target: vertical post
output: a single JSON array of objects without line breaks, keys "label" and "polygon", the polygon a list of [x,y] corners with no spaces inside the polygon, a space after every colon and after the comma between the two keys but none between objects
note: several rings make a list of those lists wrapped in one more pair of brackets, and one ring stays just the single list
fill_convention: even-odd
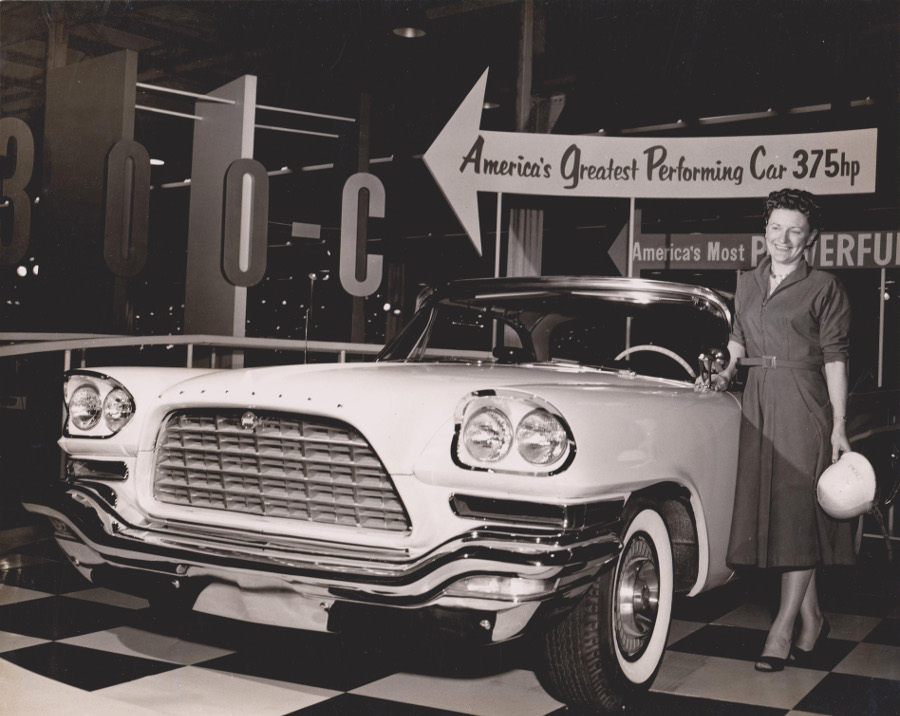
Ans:
[{"label": "vertical post", "polygon": [[[634,270],[633,263],[633,250],[636,232],[636,222],[640,222],[640,215],[636,209],[636,201],[633,196],[629,200],[628,239],[626,263],[627,268],[625,277],[632,278]],[[625,350],[631,347],[631,336],[632,318],[630,315],[626,320]],[[630,356],[625,358],[630,360]]]},{"label": "vertical post", "polygon": [[66,21],[56,16],[65,12],[65,7],[55,7],[51,6],[46,9],[49,16],[47,51],[47,70],[57,69],[66,66],[67,62],[68,40],[68,26]]},{"label": "vertical post", "polygon": [[495,255],[494,276],[499,278],[500,274],[501,248],[502,208],[502,202],[503,196],[502,192],[498,192],[497,195],[496,220],[495,235],[496,239],[495,248]]},{"label": "vertical post", "polygon": [[[228,103],[197,100],[195,112],[201,119],[195,122],[193,145],[185,298],[185,333],[241,337],[245,335],[247,288],[230,283],[222,272],[224,193],[226,171],[235,160],[253,157],[257,79],[248,74],[215,90],[209,96],[232,101]],[[234,351],[231,366],[240,367],[244,361],[242,351]]]},{"label": "vertical post", "polygon": [[877,364],[877,385],[880,389],[883,385],[883,370],[884,348],[885,308],[885,301],[884,296],[886,288],[886,270],[883,266],[880,271],[879,311],[878,359]]},{"label": "vertical post", "polygon": [[[42,267],[56,284],[55,296],[79,295],[79,302],[58,301],[52,306],[57,320],[75,330],[104,333],[111,327],[124,325],[125,290],[115,276],[95,258],[103,256],[107,192],[116,180],[107,174],[107,160],[112,149],[123,140],[133,140],[138,57],[136,52],[127,50],[68,65],[64,63],[63,43],[65,35],[64,20],[55,20],[51,24],[44,119],[42,210],[44,233],[53,244],[52,260]],[[89,283],[79,280],[85,272],[94,277]]]},{"label": "vertical post", "polygon": [[[510,209],[507,250],[507,276],[519,276],[540,275],[541,269],[543,214],[540,209]],[[518,70],[516,90],[516,132],[532,131],[532,87],[535,23],[534,0],[522,0],[520,16],[520,30],[518,54]]]},{"label": "vertical post", "polygon": [[626,276],[630,278],[633,277],[633,253],[636,230],[635,222],[640,220],[640,216],[636,210],[636,200],[632,196],[629,201],[628,239],[626,263],[627,269]]},{"label": "vertical post", "polygon": [[[368,172],[370,151],[371,94],[363,92],[360,97],[360,110],[358,126],[358,146],[356,168],[356,172]],[[351,312],[351,342],[365,342],[365,297],[353,296]],[[359,201],[358,221],[368,221],[368,198],[361,193]],[[357,250],[357,266],[365,268],[367,259],[367,248],[364,243],[358,241]],[[358,269],[358,275],[362,272]]]}]

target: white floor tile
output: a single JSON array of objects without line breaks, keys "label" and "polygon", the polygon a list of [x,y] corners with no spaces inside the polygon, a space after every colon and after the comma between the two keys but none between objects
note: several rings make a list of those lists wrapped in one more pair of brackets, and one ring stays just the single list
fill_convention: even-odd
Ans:
[{"label": "white floor tile", "polygon": [[876,644],[860,643],[833,671],[837,673],[852,674],[861,676],[895,680],[900,681],[900,647]]},{"label": "white floor tile", "polygon": [[158,712],[180,716],[220,716],[238,714],[252,714],[256,716],[278,716],[315,704],[340,693],[324,689],[189,666],[99,690],[94,693],[105,698],[129,704],[134,707],[151,708]]},{"label": "white floor tile", "polygon": [[0,652],[4,652],[36,645],[45,642],[46,640],[38,638],[0,631]]},{"label": "white floor tile", "polygon": [[651,692],[674,693],[688,677],[696,671],[703,668],[713,657],[682,652],[672,651],[666,651],[658,673],[651,687]]},{"label": "white floor tile", "polygon": [[795,705],[826,676],[827,672],[788,667],[784,671],[776,673],[763,673],[755,671],[753,662],[712,657],[704,657],[708,660],[701,667],[688,672],[682,682],[667,692],[674,694],[778,708],[789,709]]},{"label": "white floor tile", "polygon": [[67,593],[63,596],[104,604],[131,609],[141,609],[149,607],[149,601],[132,595],[100,587]]},{"label": "white floor tile", "polygon": [[481,716],[542,716],[560,708],[561,704],[548,695],[540,685],[532,671],[514,670],[493,676],[471,679],[454,679],[412,674],[396,674],[356,689],[352,693],[366,696],[443,709]]},{"label": "white floor tile", "polygon": [[[43,716],[123,716],[122,703],[113,701],[51,679],[48,679],[0,659],[0,692],[2,696],[1,714],[39,714]],[[159,713],[154,709],[147,709],[136,707],[127,709],[128,716],[148,716]]]},{"label": "white floor tile", "polygon": [[110,630],[92,633],[60,640],[63,643],[126,655],[153,659],[185,665],[193,664],[233,653],[232,651],[183,640],[175,637],[157,634],[130,627],[121,627]]},{"label": "white floor tile", "polygon": [[52,595],[47,593],[35,590],[8,585],[0,584],[0,606],[33,600],[47,597]]}]

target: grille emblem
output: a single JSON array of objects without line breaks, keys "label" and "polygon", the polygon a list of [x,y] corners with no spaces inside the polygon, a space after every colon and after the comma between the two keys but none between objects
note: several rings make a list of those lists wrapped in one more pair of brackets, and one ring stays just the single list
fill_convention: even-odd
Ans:
[{"label": "grille emblem", "polygon": [[255,429],[259,424],[259,417],[254,413],[249,411],[242,414],[240,423],[242,428],[248,430]]}]

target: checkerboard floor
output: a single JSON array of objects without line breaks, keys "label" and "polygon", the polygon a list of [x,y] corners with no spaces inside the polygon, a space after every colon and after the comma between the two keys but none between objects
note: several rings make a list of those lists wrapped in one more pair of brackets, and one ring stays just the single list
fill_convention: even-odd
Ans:
[{"label": "checkerboard floor", "polygon": [[[533,653],[525,641],[475,649],[430,640],[373,634],[350,638],[249,625],[199,614],[161,616],[141,599],[89,585],[65,562],[52,541],[43,541],[0,555],[0,709],[3,713],[80,714],[301,714],[305,716],[371,715],[432,716],[455,714],[534,716],[565,713],[566,709],[543,691],[533,673]],[[833,630],[812,668],[788,668],[778,674],[761,674],[752,669],[767,630],[776,584],[747,579],[694,598],[677,600],[667,653],[647,701],[634,713],[744,716],[787,714],[900,714],[900,609],[897,562],[891,567],[876,541],[873,550],[864,550],[859,566],[821,573],[824,607]]]}]

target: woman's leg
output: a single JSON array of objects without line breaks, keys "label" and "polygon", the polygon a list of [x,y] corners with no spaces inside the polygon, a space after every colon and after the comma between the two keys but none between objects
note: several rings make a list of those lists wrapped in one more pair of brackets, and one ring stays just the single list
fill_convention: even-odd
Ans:
[{"label": "woman's leg", "polygon": [[814,569],[784,571],[782,575],[781,592],[781,599],[778,612],[769,631],[762,655],[780,658],[787,658],[792,642],[794,624],[806,596],[812,578],[814,574]]},{"label": "woman's leg", "polygon": [[798,648],[808,651],[814,647],[821,631],[824,619],[819,603],[817,591],[815,570],[813,572],[800,608],[800,613],[802,624],[801,632],[796,642]]}]

